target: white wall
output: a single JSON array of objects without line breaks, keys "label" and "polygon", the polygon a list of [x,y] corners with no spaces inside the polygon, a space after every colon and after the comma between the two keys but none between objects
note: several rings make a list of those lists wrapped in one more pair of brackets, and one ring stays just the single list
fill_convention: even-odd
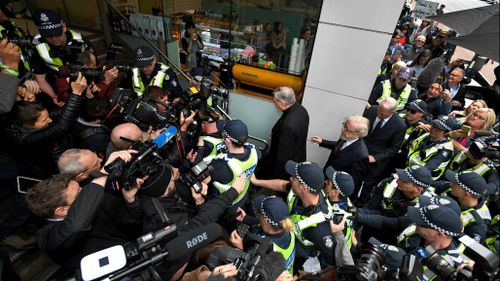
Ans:
[{"label": "white wall", "polygon": [[[352,0],[348,1],[338,0],[324,0],[304,93],[303,104],[308,111],[310,117],[309,136],[318,135],[330,140],[335,140],[339,137],[341,125],[344,117],[356,113],[361,114],[374,82],[376,78],[376,74],[390,40],[405,0]],[[321,166],[326,162],[330,151],[319,147],[313,143],[308,143],[308,160],[318,162]]]}]

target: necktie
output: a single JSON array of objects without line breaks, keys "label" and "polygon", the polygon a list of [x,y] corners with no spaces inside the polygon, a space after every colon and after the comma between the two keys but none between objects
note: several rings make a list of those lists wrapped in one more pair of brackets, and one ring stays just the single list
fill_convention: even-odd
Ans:
[{"label": "necktie", "polygon": [[372,134],[376,133],[382,126],[383,121],[384,120],[377,117],[377,121],[379,121],[375,123],[377,123],[373,129],[372,132]]},{"label": "necktie", "polygon": [[334,152],[335,150],[335,154],[336,154],[341,150],[343,146],[346,142],[345,140],[339,139],[337,142],[336,146]]}]

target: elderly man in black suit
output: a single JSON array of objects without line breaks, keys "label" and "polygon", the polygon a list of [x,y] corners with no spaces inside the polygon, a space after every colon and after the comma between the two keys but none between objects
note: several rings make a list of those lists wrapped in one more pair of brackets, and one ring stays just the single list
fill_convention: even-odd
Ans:
[{"label": "elderly man in black suit", "polygon": [[294,90],[288,87],[279,87],[273,91],[273,100],[277,110],[283,113],[272,129],[271,136],[271,141],[269,154],[262,159],[261,166],[258,175],[259,178],[268,179],[281,179],[288,180],[290,176],[286,172],[284,168],[285,164],[288,160],[292,160],[296,162],[302,162],[306,161],[306,147],[309,119],[308,113],[304,107],[297,102]]},{"label": "elderly man in black suit", "polygon": [[353,177],[355,181],[358,192],[357,204],[360,206],[364,205],[370,197],[372,189],[384,176],[385,171],[389,161],[399,149],[404,138],[406,126],[404,121],[395,111],[398,102],[393,98],[389,97],[380,101],[379,106],[372,106],[366,110],[363,116],[370,120],[370,127],[369,132],[365,140],[369,153],[368,160],[354,168]]},{"label": "elderly man in black suit", "polygon": [[366,118],[359,115],[352,115],[345,118],[345,119],[342,125],[340,137],[338,141],[331,141],[323,139],[319,136],[312,136],[311,141],[319,144],[319,146],[331,149],[332,151],[325,165],[324,170],[329,166],[331,166],[337,171],[343,171],[352,175],[352,170],[354,163],[362,160],[366,161],[369,155],[368,150],[363,138],[367,136],[369,127],[369,120]]}]

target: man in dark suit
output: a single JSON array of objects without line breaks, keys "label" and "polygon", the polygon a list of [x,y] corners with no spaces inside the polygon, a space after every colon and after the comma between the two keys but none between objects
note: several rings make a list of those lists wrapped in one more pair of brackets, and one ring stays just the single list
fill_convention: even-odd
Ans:
[{"label": "man in dark suit", "polygon": [[362,160],[366,161],[369,155],[367,147],[363,139],[368,133],[369,125],[369,121],[367,118],[357,115],[353,115],[346,118],[342,127],[340,137],[338,141],[333,141],[325,140],[318,136],[312,136],[311,141],[319,144],[319,146],[331,149],[332,151],[324,167],[324,172],[328,166],[332,166],[337,171],[342,171],[352,175],[353,164]]},{"label": "man in dark suit", "polygon": [[465,87],[461,84],[464,78],[465,74],[464,70],[458,67],[453,68],[448,75],[447,82],[445,88],[449,90],[451,94],[452,99],[451,104],[453,109],[462,109],[465,104]]},{"label": "man in dark suit", "polygon": [[296,162],[302,162],[306,161],[306,147],[309,119],[308,113],[304,107],[297,103],[294,91],[288,87],[279,87],[273,91],[273,100],[277,110],[283,112],[283,114],[273,127],[271,135],[271,141],[269,154],[263,158],[261,167],[258,173],[258,178],[269,179],[284,179],[288,181],[289,177],[284,168],[285,164],[288,160],[292,160]]},{"label": "man in dark suit", "polygon": [[398,151],[404,138],[406,126],[404,121],[395,111],[398,102],[393,98],[389,97],[380,101],[379,106],[372,106],[366,110],[363,116],[370,120],[370,127],[369,132],[365,140],[369,153],[368,160],[354,168],[354,178],[358,192],[357,204],[364,205],[370,197],[372,189],[384,176],[384,173],[391,157]]}]

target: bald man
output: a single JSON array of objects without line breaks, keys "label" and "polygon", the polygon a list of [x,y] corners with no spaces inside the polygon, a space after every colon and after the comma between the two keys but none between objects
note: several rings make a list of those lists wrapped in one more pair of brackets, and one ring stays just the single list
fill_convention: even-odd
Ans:
[{"label": "bald man", "polygon": [[130,148],[131,143],[120,138],[120,137],[128,139],[134,142],[142,139],[142,132],[136,124],[132,123],[124,123],[117,126],[112,130],[111,135],[111,140],[107,147],[106,154],[106,160],[110,154],[115,151],[124,150]]}]

